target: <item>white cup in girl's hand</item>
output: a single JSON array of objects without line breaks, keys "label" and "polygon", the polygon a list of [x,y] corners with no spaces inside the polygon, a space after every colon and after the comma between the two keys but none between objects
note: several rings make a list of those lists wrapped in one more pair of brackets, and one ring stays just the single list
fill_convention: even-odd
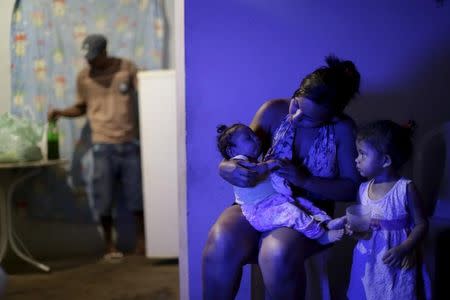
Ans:
[{"label": "white cup in girl's hand", "polygon": [[351,230],[355,232],[365,232],[369,230],[371,218],[371,209],[368,205],[363,205],[357,204],[359,205],[354,205],[350,206],[346,209],[346,213],[347,221]]}]

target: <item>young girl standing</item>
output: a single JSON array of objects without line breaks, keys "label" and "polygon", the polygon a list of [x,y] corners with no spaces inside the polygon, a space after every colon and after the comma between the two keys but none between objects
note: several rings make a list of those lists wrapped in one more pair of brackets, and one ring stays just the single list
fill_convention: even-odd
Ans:
[{"label": "young girl standing", "polygon": [[365,237],[361,236],[354,250],[351,278],[347,295],[350,300],[357,299],[424,299],[423,278],[422,273],[423,267],[417,254],[420,247],[420,243],[426,235],[428,224],[421,201],[414,185],[411,181],[399,175],[399,169],[409,158],[412,152],[411,129],[402,127],[391,121],[377,121],[359,129],[356,142],[358,154],[356,161],[357,168],[361,175],[370,180],[362,183],[359,190],[359,199],[362,205],[371,206],[371,230]]}]

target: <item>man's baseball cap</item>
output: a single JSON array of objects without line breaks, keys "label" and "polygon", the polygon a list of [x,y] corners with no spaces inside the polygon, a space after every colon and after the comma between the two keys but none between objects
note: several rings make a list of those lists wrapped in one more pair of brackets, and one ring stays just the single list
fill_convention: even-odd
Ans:
[{"label": "man's baseball cap", "polygon": [[82,50],[84,54],[84,56],[87,60],[91,60],[98,56],[102,51],[106,49],[107,44],[107,40],[106,37],[100,34],[92,34],[87,36],[84,40],[82,44]]}]

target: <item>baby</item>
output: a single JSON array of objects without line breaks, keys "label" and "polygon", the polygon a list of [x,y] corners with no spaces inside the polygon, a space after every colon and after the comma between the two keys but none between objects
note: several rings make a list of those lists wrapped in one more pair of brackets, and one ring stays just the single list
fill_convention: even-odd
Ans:
[{"label": "baby", "polygon": [[328,244],[343,238],[343,219],[332,220],[326,213],[315,206],[309,201],[300,197],[294,198],[292,191],[287,181],[276,174],[276,170],[283,165],[283,160],[272,159],[260,162],[261,150],[261,142],[251,128],[242,124],[234,124],[228,127],[224,125],[218,126],[217,144],[220,152],[225,159],[247,161],[253,164],[241,163],[258,174],[261,179],[255,187],[242,187],[234,186],[235,202],[240,205],[244,216],[255,229],[261,232],[268,231],[281,227],[288,227],[300,232],[310,239],[315,239],[321,244]]}]

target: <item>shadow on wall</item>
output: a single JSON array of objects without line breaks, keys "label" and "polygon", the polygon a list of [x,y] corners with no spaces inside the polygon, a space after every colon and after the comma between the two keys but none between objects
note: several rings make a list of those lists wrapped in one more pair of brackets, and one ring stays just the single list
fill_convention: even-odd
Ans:
[{"label": "shadow on wall", "polygon": [[428,236],[425,245],[425,259],[429,270],[434,292],[435,299],[449,299],[450,295],[444,278],[448,278],[450,268],[448,256],[450,241],[450,130],[450,121],[446,123],[434,129],[426,134],[418,148],[414,168],[414,173],[416,182],[425,200],[428,215],[430,216],[430,226]]},{"label": "shadow on wall", "polygon": [[[392,70],[397,74],[397,81],[385,83],[386,89],[374,91],[361,91],[361,96],[352,103],[347,111],[354,119],[358,125],[378,119],[391,119],[402,124],[409,119],[416,121],[417,127],[414,138],[414,144],[418,145],[426,133],[450,119],[450,39],[433,46],[424,58],[418,57],[402,70]],[[350,239],[346,239],[334,246],[329,265],[330,284],[332,299],[346,299],[346,290],[348,286],[351,267],[352,253],[355,242]],[[351,203],[343,203],[336,206],[335,216],[341,216],[345,214],[345,208]],[[426,171],[437,178],[442,175],[442,170],[438,168],[433,170],[431,165]],[[405,176],[412,177],[412,167],[413,159],[411,159],[404,169]],[[433,199],[434,194],[429,190],[422,191],[426,200]],[[434,207],[433,203],[427,202],[428,212]],[[388,65],[385,72],[389,72]],[[364,74],[361,75],[364,81]]]},{"label": "shadow on wall", "polygon": [[[418,56],[416,60],[410,62],[403,70],[392,70],[397,76],[397,81],[384,83],[385,89],[374,91],[361,91],[361,96],[350,105],[348,112],[355,120],[359,124],[377,119],[391,119],[398,122],[403,122],[409,119],[415,120],[417,124],[417,129],[415,135],[416,140],[421,137],[430,130],[450,119],[450,91],[448,88],[450,85],[450,40],[447,40],[428,48],[431,49],[424,58]],[[385,72],[390,72],[388,65]],[[364,81],[364,73],[362,77]]]}]

